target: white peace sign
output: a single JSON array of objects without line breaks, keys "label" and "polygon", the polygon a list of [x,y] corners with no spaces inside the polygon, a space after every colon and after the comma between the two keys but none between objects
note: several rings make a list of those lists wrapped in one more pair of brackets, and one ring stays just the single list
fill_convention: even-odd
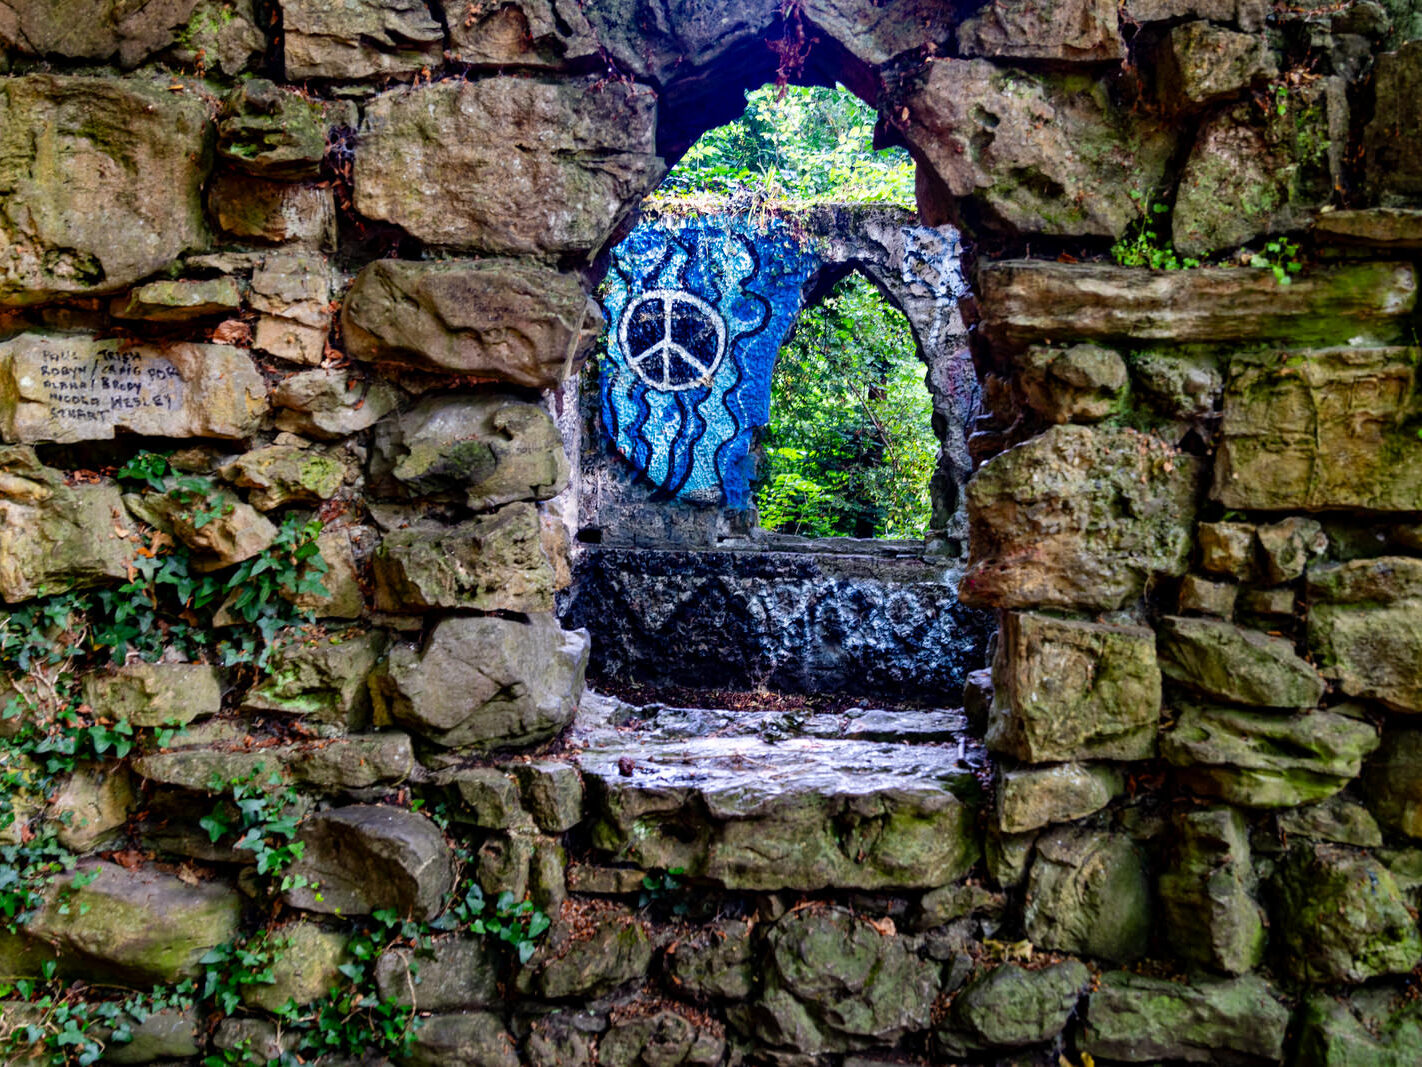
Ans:
[{"label": "white peace sign", "polygon": [[[659,391],[679,391],[708,386],[724,355],[726,344],[726,327],[721,315],[708,302],[686,291],[656,289],[647,291],[627,306],[619,323],[618,340],[629,366],[642,381]],[[705,335],[705,326],[710,326],[715,336],[714,353],[694,352],[688,346],[693,337],[680,327],[692,327],[698,339],[708,340]],[[634,353],[629,340],[629,327],[635,325],[639,334],[638,343],[653,339]],[[659,311],[648,305],[660,304]]]}]

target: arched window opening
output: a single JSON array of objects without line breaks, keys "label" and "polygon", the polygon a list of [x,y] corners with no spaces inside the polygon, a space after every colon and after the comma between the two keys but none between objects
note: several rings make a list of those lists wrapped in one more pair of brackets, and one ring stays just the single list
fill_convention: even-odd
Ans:
[{"label": "arched window opening", "polygon": [[941,449],[932,429],[933,402],[924,382],[925,368],[908,320],[869,279],[856,272],[845,277],[818,303],[802,312],[779,354],[772,377],[770,420],[762,434],[755,501],[761,526],[773,531],[817,537],[842,536],[865,538],[920,539],[928,532],[932,513],[930,487]]}]

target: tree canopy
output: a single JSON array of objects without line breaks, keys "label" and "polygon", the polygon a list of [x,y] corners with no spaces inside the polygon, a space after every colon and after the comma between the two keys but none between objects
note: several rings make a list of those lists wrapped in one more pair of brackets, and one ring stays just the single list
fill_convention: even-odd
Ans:
[{"label": "tree canopy", "polygon": [[668,174],[660,189],[660,196],[725,195],[755,190],[777,200],[871,202],[914,206],[914,167],[906,150],[895,148],[874,152],[871,141],[877,113],[844,88],[768,86],[746,93],[746,110],[738,120],[705,133]]}]

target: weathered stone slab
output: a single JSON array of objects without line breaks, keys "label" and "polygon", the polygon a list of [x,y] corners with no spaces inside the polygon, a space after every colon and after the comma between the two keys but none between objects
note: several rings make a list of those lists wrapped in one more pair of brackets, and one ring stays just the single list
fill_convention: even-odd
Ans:
[{"label": "weathered stone slab", "polygon": [[544,550],[538,510],[530,503],[516,503],[453,527],[426,524],[387,533],[374,561],[377,609],[398,612],[451,608],[532,613],[552,611],[556,577],[554,567]]},{"label": "weathered stone slab", "polygon": [[1414,347],[1355,347],[1233,357],[1230,364],[1212,496],[1227,507],[1290,510],[1362,509],[1382,511],[1422,509],[1422,441],[1402,425],[1412,410],[1419,350]]},{"label": "weathered stone slab", "polygon": [[1241,974],[1254,968],[1262,959],[1266,939],[1265,912],[1255,898],[1257,884],[1251,860],[1248,826],[1237,809],[1218,807],[1204,810],[1177,812],[1172,820],[1171,849],[1167,867],[1158,882],[1166,935],[1172,949],[1184,959],[1230,974]]},{"label": "weathered stone slab", "polygon": [[392,649],[384,666],[371,682],[379,714],[400,723],[441,746],[489,749],[529,746],[555,737],[571,720],[581,694],[589,644],[585,631],[562,631],[553,615],[539,613],[524,622],[488,616],[446,618],[436,626],[423,650],[402,644]]},{"label": "weathered stone slab", "polygon": [[746,1019],[756,1037],[769,1045],[809,1055],[897,1044],[907,1033],[927,1029],[939,982],[935,965],[911,952],[906,941],[839,906],[792,911],[776,923],[767,936],[769,958],[762,974],[762,989]]},{"label": "weathered stone slab", "polygon": [[105,61],[117,58],[122,67],[131,68],[142,62],[146,57],[171,45],[185,26],[199,0],[159,0],[138,4],[107,0],[5,0],[0,3],[0,46],[25,54]]},{"label": "weathered stone slab", "polygon": [[196,92],[168,92],[172,79],[105,79],[36,74],[0,80],[0,199],[7,205],[0,219],[0,304],[31,304],[67,294],[112,293],[170,265],[183,252],[206,244],[200,189],[211,164],[208,107]]},{"label": "weathered stone slab", "polygon": [[1174,726],[1160,737],[1161,754],[1176,767],[1181,781],[1193,791],[1246,807],[1286,808],[1322,800],[1338,792],[1362,771],[1362,762],[1379,744],[1378,732],[1369,722],[1330,711],[1315,711],[1291,715],[1249,712],[1235,708],[1183,707]]},{"label": "weathered stone slab", "polygon": [[956,32],[961,55],[992,58],[1037,59],[1073,62],[1111,61],[1121,58],[1125,52],[1118,25],[1117,6],[1112,0],[1058,0],[1044,4],[1031,0],[994,1],[960,25]]},{"label": "weathered stone slab", "polygon": [[1139,595],[1150,577],[1183,574],[1187,567],[1200,471],[1199,461],[1159,439],[1130,430],[1060,425],[985,462],[968,485],[966,496],[970,528],[969,566],[960,586],[960,600],[972,606],[1108,609],[1122,606]]},{"label": "weathered stone slab", "polygon": [[256,431],[267,408],[265,382],[246,351],[225,345],[179,343],[164,347],[141,345],[129,347],[119,340],[26,333],[0,343],[0,433],[7,442],[69,442],[112,439],[118,429],[150,436],[242,438]]},{"label": "weathered stone slab", "polygon": [[400,916],[421,920],[433,918],[443,909],[445,897],[454,886],[453,854],[436,825],[423,815],[387,805],[356,805],[320,813],[303,820],[296,839],[304,844],[304,855],[289,868],[292,875],[302,875],[317,885],[291,889],[285,896],[291,906],[331,914],[367,915],[378,909],[393,908]]},{"label": "weathered stone slab", "polygon": [[1385,207],[1416,207],[1416,198],[1422,194],[1422,154],[1419,150],[1419,132],[1422,128],[1422,40],[1403,43],[1396,51],[1378,55],[1373,74],[1375,97],[1374,113],[1363,132],[1365,184],[1370,197]]},{"label": "weathered stone slab", "polygon": [[207,279],[183,279],[150,282],[114,299],[109,312],[116,318],[153,322],[187,322],[215,316],[235,314],[241,307],[241,294],[235,280],[229,277]]},{"label": "weathered stone slab", "polygon": [[1152,896],[1145,858],[1128,836],[1077,826],[1058,828],[1039,837],[1030,873],[1023,917],[1025,931],[1034,945],[1051,950],[1078,953],[1122,963],[1146,954],[1152,919]]},{"label": "weathered stone slab", "polygon": [[1282,1062],[1290,1012],[1264,980],[1253,975],[1230,979],[1194,978],[1188,984],[1121,972],[1104,974],[1099,986],[1089,997],[1083,1048],[1094,1056],[1113,1061],[1218,1063],[1223,1062]]},{"label": "weathered stone slab", "polygon": [[343,336],[352,355],[363,360],[399,363],[472,375],[540,389],[553,388],[570,375],[603,327],[603,315],[575,275],[515,260],[420,262],[379,260],[362,269],[347,295],[343,312]]},{"label": "weathered stone slab", "polygon": [[971,217],[967,222],[1013,233],[1039,233],[1063,236],[1098,235],[1119,238],[1141,215],[1174,150],[1175,131],[1158,120],[1115,107],[1105,85],[1079,75],[1037,74],[997,66],[985,60],[932,60],[891,110],[907,109],[907,118],[898,123],[906,139]]},{"label": "weathered stone slab", "polygon": [[484,510],[519,500],[547,500],[566,488],[569,470],[561,436],[551,416],[542,406],[495,394],[452,394],[431,398],[379,425],[374,436],[370,481],[380,486],[415,497],[441,496],[461,498],[471,510]]},{"label": "weathered stone slab", "polygon": [[480,65],[518,66],[563,69],[598,56],[601,47],[579,3],[574,0],[514,0],[494,8],[473,7],[463,18],[449,19],[449,57],[455,61]]},{"label": "weathered stone slab", "polygon": [[1422,249],[1422,208],[1373,208],[1367,209],[1341,210],[1323,213],[1317,216],[1314,222],[1314,233],[1320,240],[1348,244],[1370,245],[1385,249]]},{"label": "weathered stone slab", "polygon": [[352,958],[346,953],[347,935],[337,931],[328,931],[309,921],[299,920],[268,932],[266,944],[273,950],[273,960],[269,968],[271,982],[255,982],[241,987],[242,1003],[275,1014],[290,1000],[298,1006],[304,1006],[318,999],[340,984],[343,977],[338,968]]},{"label": "weathered stone slab", "polygon": [[252,0],[199,0],[171,52],[174,62],[218,71],[230,78],[234,78],[257,65],[266,49],[266,36],[258,27]]},{"label": "weathered stone slab", "polygon": [[[589,255],[605,244],[629,209],[661,178],[665,168],[655,152],[656,95],[627,81],[578,79],[550,83],[511,77],[491,77],[472,82],[453,80],[377,96],[367,105],[364,128],[356,150],[354,204],[361,215],[393,223],[431,244],[496,255]],[[529,210],[534,203],[553,203],[557,211]]]},{"label": "weathered stone slab", "polygon": [[973,825],[978,787],[966,763],[958,763],[954,747],[842,740],[835,735],[786,737],[772,743],[761,736],[764,723],[700,718],[672,708],[651,716],[634,733],[585,722],[598,703],[585,697],[583,714],[574,728],[595,846],[643,869],[683,868],[689,876],[706,878],[731,889],[926,888],[949,884],[970,870],[979,852]]},{"label": "weathered stone slab", "polygon": [[1036,260],[1005,260],[980,264],[975,278],[984,333],[994,343],[1012,350],[1050,338],[1054,343],[1081,340],[1198,343],[1279,341],[1291,346],[1366,343],[1369,339],[1389,343],[1405,336],[1405,322],[1416,306],[1417,282],[1414,267],[1403,263],[1364,263],[1313,269],[1294,277],[1291,286],[1280,286],[1271,271],[1226,268],[1157,271],[1100,264],[1067,264]]},{"label": "weathered stone slab", "polygon": [[1326,676],[1337,681],[1345,694],[1379,701],[1394,712],[1422,713],[1422,560],[1409,557],[1382,557],[1310,568],[1308,575],[1309,616],[1308,644]]},{"label": "weathered stone slab", "polygon": [[1422,937],[1391,872],[1370,855],[1328,844],[1304,844],[1291,848],[1280,864],[1273,881],[1276,897],[1272,931],[1279,944],[1281,965],[1288,974],[1299,981],[1315,983],[1359,983],[1386,974],[1406,974],[1422,961]]},{"label": "weathered stone slab", "polygon": [[1161,681],[1152,632],[1143,627],[1121,627],[1062,619],[1022,612],[1004,614],[994,664],[994,701],[985,738],[990,749],[1030,762],[1048,762],[1084,759],[1139,759],[1153,757],[1160,706]]},{"label": "weathered stone slab", "polygon": [[1219,620],[1166,616],[1159,629],[1160,668],[1165,677],[1188,686],[1211,698],[1238,704],[1285,708],[1311,708],[1317,705],[1327,687],[1317,670],[1295,653],[1293,642]]},{"label": "weathered stone slab", "polygon": [[110,579],[127,578],[139,541],[116,485],[107,484],[67,486],[62,472],[43,466],[29,446],[0,446],[0,597],[11,603],[45,593],[56,593]]},{"label": "weathered stone slab", "polygon": [[[191,886],[172,874],[162,873],[150,867],[130,870],[113,863],[93,862],[55,879],[39,911],[26,927],[29,935],[51,942],[83,969],[87,979],[108,978],[144,988],[154,984],[168,984],[201,974],[200,958],[214,947],[232,939],[238,931],[242,899],[233,889],[214,881]],[[79,874],[89,881],[81,886],[75,883]]]},{"label": "weathered stone slab", "polygon": [[249,775],[307,786],[319,791],[335,792],[346,789],[363,789],[378,785],[393,785],[407,778],[416,765],[409,736],[392,730],[378,733],[335,737],[313,744],[280,745],[257,749],[197,746],[155,753],[138,758],[133,765],[138,775],[158,784],[199,792],[211,791],[215,778],[219,784]]},{"label": "weathered stone slab", "polygon": [[1301,838],[1350,845],[1361,848],[1380,848],[1383,844],[1382,832],[1377,821],[1365,806],[1343,792],[1322,802],[1282,812],[1276,816],[1277,829],[1286,839]]},{"label": "weathered stone slab", "polygon": [[445,34],[423,0],[349,0],[336,6],[325,0],[281,0],[285,72],[292,81],[310,78],[361,79],[375,76],[407,74],[438,65]]},{"label": "weathered stone slab", "polygon": [[[1266,107],[1249,101],[1206,120],[1182,174],[1172,216],[1173,244],[1183,255],[1200,256],[1241,246],[1261,236],[1305,228],[1317,210],[1330,202],[1335,183],[1342,180],[1342,155],[1347,142],[1348,112],[1345,81],[1335,76],[1292,89],[1281,103],[1272,98]],[[1213,78],[1228,77],[1228,57],[1211,57],[1205,61],[1211,76],[1193,90],[1207,95]],[[1255,77],[1264,77],[1273,68],[1256,59]],[[1233,35],[1255,43],[1258,38]]]},{"label": "weathered stone slab", "polygon": [[243,454],[220,469],[222,477],[235,485],[248,490],[248,499],[252,506],[265,512],[292,503],[317,504],[334,496],[351,473],[340,450],[306,447],[306,441],[294,444],[280,443],[259,448]]}]

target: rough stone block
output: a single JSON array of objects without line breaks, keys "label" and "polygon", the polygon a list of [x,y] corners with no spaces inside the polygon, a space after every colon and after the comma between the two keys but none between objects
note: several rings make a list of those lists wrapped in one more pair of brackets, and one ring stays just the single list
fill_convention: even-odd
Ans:
[{"label": "rough stone block", "polygon": [[978,60],[931,60],[890,109],[908,113],[899,127],[921,160],[973,216],[969,223],[1014,233],[1039,233],[1061,236],[1097,235],[1118,238],[1141,217],[1145,202],[1160,181],[1174,149],[1175,131],[1159,121],[1115,107],[1105,87],[1077,74],[1029,73]]},{"label": "rough stone block", "polygon": [[311,922],[297,921],[266,933],[266,945],[273,950],[273,960],[269,968],[272,981],[251,983],[242,987],[242,1003],[275,1014],[290,1000],[303,1007],[324,996],[343,980],[339,967],[350,959],[346,949],[347,935],[336,931],[328,931]]},{"label": "rough stone block", "polygon": [[415,73],[426,67],[438,66],[444,39],[443,31],[424,0],[349,0],[336,6],[323,0],[281,0],[285,75],[295,81],[311,78],[355,79]]},{"label": "rough stone block", "polygon": [[552,834],[562,833],[574,827],[582,819],[583,799],[583,783],[577,767],[570,763],[546,761],[535,763],[515,765],[514,770],[522,792],[524,805],[542,830]]},{"label": "rough stone block", "polygon": [[[355,157],[355,208],[364,216],[397,224],[417,238],[436,245],[493,255],[590,255],[607,243],[624,217],[664,174],[664,164],[655,154],[656,95],[627,80],[570,79],[554,82],[498,76],[471,81],[455,80],[383,94],[369,102]],[[558,211],[529,211],[533,203],[558,203]]]},{"label": "rough stone block", "polygon": [[0,185],[8,205],[0,226],[0,305],[34,303],[69,294],[112,293],[165,268],[184,252],[206,243],[201,188],[211,164],[208,107],[197,92],[169,92],[172,79],[114,79],[35,74],[0,80]]},{"label": "rough stone block", "polygon": [[1040,836],[1030,873],[1023,917],[1026,933],[1034,945],[1051,950],[1083,954],[1117,962],[1130,961],[1146,954],[1152,919],[1152,893],[1145,858],[1128,836],[1080,827],[1064,827]]},{"label": "rough stone block", "polygon": [[1148,629],[1064,620],[1016,611],[1004,615],[994,670],[994,706],[986,733],[989,748],[1028,762],[1048,762],[1087,759],[1141,759],[1153,756],[1160,705],[1160,673],[1156,663],[1154,637]]},{"label": "rough stone block", "polygon": [[361,270],[346,297],[342,322],[346,345],[356,359],[396,363],[473,375],[538,389],[554,388],[574,371],[604,325],[601,309],[585,292],[577,275],[518,260],[456,260],[433,263],[379,260]]},{"label": "rough stone block", "polygon": [[1276,63],[1265,41],[1256,33],[1243,33],[1225,29],[1208,21],[1192,21],[1174,27],[1166,37],[1159,60],[1160,96],[1176,107],[1201,106],[1233,96],[1254,84],[1277,75]]},{"label": "rough stone block", "polygon": [[182,279],[150,282],[137,287],[124,296],[116,297],[110,306],[110,312],[115,318],[160,323],[186,322],[235,313],[241,308],[241,294],[235,280],[229,277],[209,279]]},{"label": "rough stone block", "polygon": [[427,1018],[415,1033],[409,1052],[400,1058],[407,1067],[444,1067],[455,1064],[477,1064],[481,1067],[521,1067],[513,1039],[500,1016],[489,1012],[469,1012],[460,1014],[433,1015]]},{"label": "rough stone block", "polygon": [[439,622],[422,651],[402,644],[391,650],[386,665],[372,682],[379,714],[407,726],[440,746],[491,749],[529,746],[553,738],[571,720],[581,694],[588,651],[586,632],[562,630],[551,614],[535,614],[525,622],[493,617],[451,617]]},{"label": "rough stone block", "polygon": [[385,647],[386,636],[378,632],[334,632],[323,638],[280,645],[272,657],[267,675],[244,697],[245,708],[298,715],[307,721],[358,729],[369,721],[370,704],[367,681]]},{"label": "rough stone block", "polygon": [[1352,1064],[1374,1063],[1399,1067],[1422,1059],[1422,1003],[1408,996],[1406,986],[1357,989],[1344,998],[1330,992],[1312,993],[1304,1001],[1299,1014],[1298,1061],[1322,1067],[1347,1067]]},{"label": "rough stone block", "polygon": [[1291,715],[1235,709],[1183,706],[1173,727],[1160,736],[1161,753],[1175,768],[1182,783],[1195,792],[1249,808],[1283,808],[1320,801],[1338,792],[1361,772],[1363,760],[1378,746],[1378,731],[1366,721],[1333,711],[1315,711]]},{"label": "rough stone block", "polygon": [[1359,983],[1387,974],[1405,974],[1422,962],[1422,937],[1391,873],[1376,858],[1328,844],[1305,844],[1292,847],[1281,862],[1273,880],[1275,895],[1273,935],[1278,941],[1282,967],[1293,979],[1312,983]]},{"label": "rough stone block", "polygon": [[265,383],[246,350],[226,345],[179,343],[163,346],[129,345],[117,339],[103,340],[72,336],[24,333],[0,343],[0,434],[6,442],[71,442],[112,439],[118,429],[149,436],[242,438],[256,432],[268,407]]},{"label": "rough stone block", "polygon": [[693,1066],[715,1067],[723,1061],[727,1043],[723,1028],[718,1024],[707,1021],[705,1016],[694,1017],[689,1009],[675,1010],[668,1008],[649,1015],[626,1018],[614,1022],[598,1043],[597,1060],[600,1067],[638,1067],[651,1059]]},{"label": "rough stone block", "polygon": [[644,980],[652,959],[652,943],[646,926],[628,913],[611,913],[603,916],[591,937],[572,938],[565,927],[555,926],[529,962],[516,976],[515,985],[519,992],[532,993],[545,998],[594,997],[610,992],[630,982]]},{"label": "rough stone block", "polygon": [[282,430],[329,440],[338,439],[368,428],[397,406],[399,395],[394,388],[378,380],[364,380],[343,369],[324,368],[295,374],[281,382],[271,393],[271,403],[279,409],[276,416],[277,426]]},{"label": "rough stone block", "polygon": [[444,608],[537,613],[552,611],[556,579],[554,565],[545,552],[538,510],[530,503],[515,503],[453,527],[424,524],[387,533],[374,559],[375,603],[379,610],[399,613]]},{"label": "rough stone block", "polygon": [[488,942],[480,938],[455,936],[436,940],[428,952],[397,949],[384,953],[376,964],[375,977],[381,998],[414,1008],[420,1012],[444,1012],[499,1005],[499,961]]},{"label": "rough stone block", "polygon": [[248,490],[247,500],[259,510],[269,511],[290,503],[318,504],[335,496],[351,473],[339,451],[308,447],[302,444],[273,444],[243,454],[220,469],[222,477],[235,485]]},{"label": "rough stone block", "polygon": [[1394,52],[1385,53],[1377,57],[1374,75],[1375,102],[1373,115],[1363,132],[1365,183],[1369,196],[1384,206],[1415,207],[1417,198],[1422,195],[1422,153],[1419,149],[1419,132],[1422,128],[1422,41],[1413,40],[1403,44]]},{"label": "rough stone block", "polygon": [[1381,745],[1369,764],[1363,780],[1365,799],[1380,823],[1390,831],[1414,838],[1422,838],[1422,731],[1386,729],[1383,734]]},{"label": "rough stone block", "polygon": [[1124,16],[1137,23],[1167,21],[1189,18],[1204,19],[1224,25],[1233,25],[1247,32],[1256,32],[1263,29],[1270,8],[1264,0],[1126,0],[1121,9]]},{"label": "rough stone block", "polygon": [[126,579],[139,542],[117,487],[109,484],[67,486],[62,472],[43,466],[30,446],[0,447],[0,597],[11,604],[43,593],[53,594],[111,579]]},{"label": "rough stone block", "polygon": [[1240,974],[1253,969],[1262,960],[1266,939],[1265,913],[1255,897],[1256,881],[1251,859],[1248,826],[1238,811],[1226,807],[1176,813],[1172,821],[1171,854],[1158,885],[1167,939],[1172,949],[1184,959],[1229,974]]},{"label": "rough stone block", "polygon": [[774,924],[767,936],[768,958],[762,972],[762,987],[747,1020],[755,1037],[772,1046],[809,1055],[896,1044],[906,1033],[926,1029],[938,985],[937,966],[910,951],[905,940],[840,907],[792,911]]},{"label": "rough stone block", "polygon": [[996,810],[1000,829],[1006,833],[1020,833],[1040,828],[1053,823],[1067,822],[1086,817],[1104,807],[1124,789],[1123,775],[1116,768],[1068,763],[1050,766],[999,770]]},{"label": "rough stone block", "polygon": [[326,150],[326,131],[320,106],[298,92],[263,79],[250,79],[240,83],[225,99],[216,126],[218,155],[234,168],[260,178],[296,180],[318,177]]},{"label": "rough stone block", "polygon": [[399,493],[419,497],[439,496],[460,499],[472,510],[480,511],[521,500],[547,500],[567,487],[569,467],[561,436],[550,414],[539,405],[496,394],[467,394],[434,397],[383,423],[376,430],[371,468],[371,482]]},{"label": "rough stone block", "polygon": [[1400,512],[1422,508],[1422,442],[1402,425],[1411,409],[1419,349],[1396,347],[1373,348],[1359,346],[1296,352],[1291,355],[1235,356],[1231,361],[1212,496],[1228,508],[1308,511],[1344,508]]},{"label": "rough stone block", "polygon": [[1030,971],[1014,963],[1001,964],[976,977],[955,997],[949,1022],[934,1033],[937,1052],[954,1060],[977,1053],[1023,1048],[1052,1041],[1064,1030],[1092,979],[1084,963],[1070,960]]},{"label": "rough stone block", "polygon": [[0,5],[0,48],[12,48],[21,54],[101,61],[116,60],[126,69],[139,65],[146,57],[170,46],[181,33],[198,0],[162,0],[135,6],[104,0],[8,0]]},{"label": "rough stone block", "polygon": [[1226,980],[1199,978],[1183,983],[1113,971],[1102,978],[1099,988],[1089,996],[1083,1047],[1094,1056],[1113,1061],[1220,1063],[1225,1055],[1252,1062],[1282,1063],[1290,1013],[1269,984],[1254,975]]},{"label": "rough stone block", "polygon": [[1188,612],[1228,619],[1232,617],[1239,591],[1238,586],[1228,582],[1211,581],[1193,573],[1182,578],[1178,596],[1178,610],[1183,613]]},{"label": "rough stone block", "polygon": [[83,683],[83,699],[97,715],[107,720],[125,720],[138,727],[157,727],[176,724],[185,725],[196,719],[217,714],[221,710],[222,694],[217,669],[207,664],[135,662],[121,666],[111,672],[87,675]]},{"label": "rough stone block", "polygon": [[1056,427],[983,463],[969,484],[966,492],[970,532],[969,565],[960,587],[960,600],[973,606],[1105,609],[1120,607],[1139,595],[1151,577],[1183,574],[1187,568],[1200,468],[1199,461],[1157,438],[1125,429],[1103,429],[1071,425]]},{"label": "rough stone block", "polygon": [[207,202],[213,219],[224,234],[238,239],[271,244],[291,243],[314,248],[327,248],[334,245],[336,218],[334,193],[331,187],[254,179],[248,176],[223,173],[215,177],[208,187]]},{"label": "rough stone block", "polygon": [[[1343,152],[1347,143],[1348,119],[1346,84],[1342,78],[1328,78],[1290,91],[1282,104],[1271,99],[1267,107],[1253,102],[1242,104],[1206,120],[1182,174],[1172,216],[1173,244],[1182,255],[1199,256],[1232,249],[1264,236],[1303,228],[1332,197],[1335,183],[1341,181]],[[1219,74],[1224,65],[1210,64],[1209,69]]]},{"label": "rough stone block", "polygon": [[752,925],[744,921],[731,919],[718,921],[692,938],[681,940],[668,947],[665,959],[668,972],[674,985],[693,995],[729,1000],[742,1000],[750,997],[755,987],[756,968]]},{"label": "rough stone block", "polygon": [[293,907],[330,914],[367,915],[382,908],[393,908],[400,916],[421,920],[433,918],[443,909],[446,896],[454,886],[453,853],[435,824],[420,814],[385,805],[356,805],[316,814],[301,822],[296,839],[304,845],[304,854],[289,869],[293,876],[303,875],[312,884],[287,891],[286,900]]},{"label": "rough stone block", "polygon": [[1046,4],[1029,0],[1007,0],[991,3],[961,24],[956,31],[961,55],[1006,59],[1036,59],[1066,62],[1094,62],[1121,59],[1125,51],[1118,24],[1117,5],[1109,0],[1055,0]]},{"label": "rough stone block", "polygon": [[1309,599],[1308,644],[1326,676],[1337,681],[1344,694],[1378,701],[1395,712],[1422,712],[1422,560],[1406,557],[1382,557],[1309,568],[1307,589]]},{"label": "rough stone block", "polygon": [[1315,668],[1296,654],[1292,641],[1243,628],[1222,620],[1173,616],[1162,619],[1158,639],[1160,669],[1165,677],[1215,699],[1242,705],[1287,708],[1310,708],[1319,704],[1327,685]]},{"label": "rough stone block", "polygon": [[1050,423],[1083,422],[1098,422],[1117,410],[1129,381],[1125,360],[1117,351],[1088,344],[1081,344],[1064,349],[1036,346],[1030,347],[1017,364],[1019,381],[1029,405]]}]

